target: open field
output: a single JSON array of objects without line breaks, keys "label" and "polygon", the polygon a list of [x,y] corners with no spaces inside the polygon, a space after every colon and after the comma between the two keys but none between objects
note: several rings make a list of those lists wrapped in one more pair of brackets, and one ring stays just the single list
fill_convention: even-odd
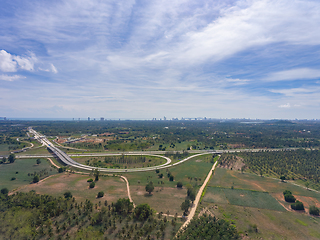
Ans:
[{"label": "open field", "polygon": [[[10,164],[0,164],[0,188],[7,188],[11,191],[21,186],[29,184],[33,180],[33,176],[27,174],[32,174],[35,172],[39,173],[41,171],[46,171],[48,174],[44,176],[49,176],[57,173],[57,170],[51,167],[51,164],[47,162],[47,159],[41,159],[41,162],[38,166],[36,163],[36,159],[16,159],[14,163]],[[10,180],[15,176],[16,180]]]},{"label": "open field", "polygon": [[[165,212],[169,210],[170,214],[174,214],[177,212],[179,216],[183,213],[180,207],[181,203],[185,200],[186,195],[186,184],[190,184],[194,186],[200,186],[205,179],[213,164],[211,163],[212,155],[205,155],[203,156],[195,157],[177,166],[160,170],[159,174],[164,174],[163,178],[159,178],[157,173],[154,171],[134,173],[126,173],[122,175],[127,177],[130,184],[132,198],[135,203],[141,203],[146,202],[153,208],[160,212]],[[145,190],[145,186],[150,181],[154,183],[155,189],[151,197]],[[180,181],[183,183],[184,187],[181,189],[176,188],[176,184]],[[168,172],[170,172],[174,177],[174,181],[169,181]]]},{"label": "open field", "polygon": [[140,155],[142,156],[130,155],[125,155],[121,156],[115,156],[95,157],[91,156],[85,157],[73,157],[73,161],[74,160],[82,164],[87,164],[85,165],[91,166],[107,168],[137,168],[146,167],[157,166],[166,163],[166,159],[159,157]]},{"label": "open field", "polygon": [[17,147],[20,145],[16,144],[0,144],[0,156],[5,155],[9,155],[12,150],[9,150],[9,147]]},{"label": "open field", "polygon": [[[281,211],[277,211],[266,209],[253,208],[221,203],[215,204],[204,202],[202,202],[201,207],[204,208],[209,209],[216,217],[226,219],[235,223],[239,232],[244,236],[249,235],[245,239],[277,239],[281,240],[285,239],[290,240],[299,240],[320,239],[320,230],[319,226],[320,222],[320,218],[311,217],[307,215],[295,212]],[[255,232],[255,227],[257,227],[258,232]]]},{"label": "open field", "polygon": [[229,203],[233,205],[260,208],[280,211],[284,211],[285,209],[271,196],[267,192],[251,191],[252,190],[235,189],[215,187],[208,187],[203,201],[207,202],[218,203],[223,203],[221,204]]},{"label": "open field", "polygon": [[[27,186],[19,191],[28,192],[34,190],[40,194],[47,194],[58,197],[59,196],[63,196],[63,192],[70,191],[77,201],[85,201],[85,199],[88,199],[95,203],[102,202],[106,200],[112,202],[116,202],[120,198],[127,198],[127,192],[126,185],[123,179],[121,179],[118,177],[110,177],[104,176],[99,178],[99,181],[96,182],[96,186],[92,189],[89,189],[89,183],[86,181],[94,176],[75,174],[61,173],[46,180],[42,182],[36,184],[32,184]],[[96,197],[99,191],[103,191],[105,193],[104,197],[97,199]]]},{"label": "open field", "polygon": [[[258,176],[253,174],[243,173],[221,168],[217,168],[213,177],[210,182],[200,208],[196,211],[200,212],[202,209],[206,209],[219,218],[223,218],[234,222],[238,230],[241,234],[246,235],[251,239],[320,239],[320,218],[308,215],[308,205],[320,205],[320,194],[286,182],[281,182],[280,180]],[[303,202],[306,208],[306,212],[291,210],[290,205],[284,201],[282,192],[287,189],[290,190],[297,199]],[[231,189],[232,185],[234,189]]]},{"label": "open field", "polygon": [[261,191],[272,193],[280,192],[281,194],[284,190],[288,190],[292,191],[293,195],[300,195],[304,196],[313,197],[320,200],[320,194],[292,184],[289,182],[281,182],[281,180],[271,178],[256,176],[258,175],[247,173],[242,173],[238,171],[234,171],[226,169],[220,168],[216,168],[214,177],[210,180],[209,186],[215,186],[227,188],[231,188],[232,185],[237,189],[243,189]]}]

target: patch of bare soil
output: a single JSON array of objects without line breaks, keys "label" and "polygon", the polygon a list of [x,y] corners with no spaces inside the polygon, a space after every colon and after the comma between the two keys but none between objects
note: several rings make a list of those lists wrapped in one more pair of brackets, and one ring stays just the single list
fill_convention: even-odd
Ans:
[{"label": "patch of bare soil", "polygon": [[208,216],[210,216],[214,217],[215,215],[214,216],[213,212],[211,212],[209,208],[206,207],[202,209],[198,215],[198,217],[200,217],[205,214]]},{"label": "patch of bare soil", "polygon": [[219,167],[224,168],[226,168],[232,170],[240,170],[245,166],[244,159],[240,157],[236,156],[232,157],[234,158],[222,159],[221,160]]}]

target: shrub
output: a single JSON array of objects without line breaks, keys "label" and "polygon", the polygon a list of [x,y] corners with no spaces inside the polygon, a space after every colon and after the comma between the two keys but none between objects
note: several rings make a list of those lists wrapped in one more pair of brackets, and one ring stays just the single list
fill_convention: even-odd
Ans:
[{"label": "shrub", "polygon": [[296,199],[292,194],[288,194],[284,195],[284,197],[286,202],[294,203],[296,200]]},{"label": "shrub", "polygon": [[177,184],[177,188],[182,188],[183,186],[182,182],[178,182]]},{"label": "shrub", "polygon": [[91,182],[89,186],[90,188],[94,188],[95,186],[95,182]]},{"label": "shrub", "polygon": [[103,191],[99,191],[101,192],[98,192],[97,198],[102,198],[104,196],[104,192]]},{"label": "shrub", "polygon": [[292,192],[289,190],[285,190],[283,193],[283,195],[290,194],[292,195]]},{"label": "shrub", "polygon": [[13,177],[12,176],[11,181],[16,180],[16,177]]},{"label": "shrub", "polygon": [[35,175],[33,178],[33,183],[36,183],[40,181],[38,180],[40,180],[38,175]]},{"label": "shrub", "polygon": [[304,210],[304,206],[303,203],[297,200],[295,203],[291,204],[291,208],[295,210]]},{"label": "shrub", "polygon": [[157,175],[159,172],[159,170],[157,168],[156,171]]},{"label": "shrub", "polygon": [[36,162],[38,165],[41,163],[41,159],[37,159]]},{"label": "shrub", "polygon": [[161,173],[159,174],[158,175],[159,178],[163,178],[163,174]]},{"label": "shrub", "polygon": [[88,179],[87,182],[93,182],[93,179]]},{"label": "shrub", "polygon": [[140,221],[146,220],[147,219],[153,215],[153,211],[149,205],[147,204],[141,204],[137,206],[134,210],[134,215],[135,219],[136,219]]},{"label": "shrub", "polygon": [[170,174],[169,181],[174,181],[174,177],[175,176],[171,175]]},{"label": "shrub", "polygon": [[7,195],[9,191],[8,188],[2,188],[1,191],[2,194]]},{"label": "shrub", "polygon": [[310,206],[309,209],[309,214],[317,216],[319,216],[320,212],[319,208],[318,208],[315,206]]},{"label": "shrub", "polygon": [[69,191],[68,191],[64,193],[64,197],[67,199],[73,198],[72,197],[72,193]]}]

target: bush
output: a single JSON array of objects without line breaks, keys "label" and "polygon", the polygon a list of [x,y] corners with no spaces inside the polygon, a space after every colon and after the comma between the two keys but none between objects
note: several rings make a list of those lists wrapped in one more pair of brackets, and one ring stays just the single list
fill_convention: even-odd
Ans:
[{"label": "bush", "polygon": [[309,214],[317,216],[319,216],[320,212],[319,208],[318,208],[315,206],[310,206],[309,209]]},{"label": "bush", "polygon": [[159,170],[157,168],[156,171],[157,175],[159,172]]},{"label": "bush", "polygon": [[296,199],[292,194],[288,194],[284,195],[284,197],[286,202],[294,203],[296,200]]},{"label": "bush", "polygon": [[41,159],[37,159],[36,162],[38,165],[41,163]]},{"label": "bush", "polygon": [[291,204],[291,208],[295,210],[304,210],[304,206],[303,203],[297,200],[295,203]]},{"label": "bush", "polygon": [[283,195],[290,194],[292,195],[292,192],[289,190],[285,190],[283,193]]},{"label": "bush", "polygon": [[2,194],[7,195],[9,191],[8,188],[2,188],[1,191]]},{"label": "bush", "polygon": [[147,219],[153,215],[153,211],[149,205],[147,204],[141,204],[137,206],[134,210],[134,215],[135,219],[136,219],[140,221],[146,220]]},{"label": "bush", "polygon": [[11,181],[16,180],[16,177],[13,177],[12,176]]},{"label": "bush", "polygon": [[88,179],[87,182],[93,182],[93,179]]},{"label": "bush", "polygon": [[174,181],[174,177],[175,176],[171,175],[170,174],[169,181]]},{"label": "bush", "polygon": [[97,198],[102,198],[104,196],[104,192],[103,191],[99,191],[101,192],[98,192]]},{"label": "bush", "polygon": [[177,188],[182,188],[183,186],[182,182],[178,182],[177,184]]},{"label": "bush", "polygon": [[73,198],[72,197],[72,193],[69,191],[68,191],[64,193],[64,197],[67,199]]},{"label": "bush", "polygon": [[33,178],[33,183],[36,183],[40,181],[38,180],[40,180],[38,175],[35,175]]},{"label": "bush", "polygon": [[94,188],[95,186],[95,182],[91,182],[89,186],[90,188]]}]

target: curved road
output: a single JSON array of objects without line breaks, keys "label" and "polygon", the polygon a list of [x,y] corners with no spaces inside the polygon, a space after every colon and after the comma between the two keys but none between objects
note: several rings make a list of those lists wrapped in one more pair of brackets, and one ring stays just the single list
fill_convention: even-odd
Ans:
[{"label": "curved road", "polygon": [[[127,155],[139,155],[137,156],[144,155],[160,157],[161,157],[167,160],[168,161],[164,164],[152,167],[139,168],[125,169],[110,169],[104,168],[92,167],[85,165],[79,163],[70,158],[71,157],[58,148],[53,145],[46,137],[40,134],[34,130],[30,127],[28,129],[30,133],[34,135],[35,139],[36,139],[43,144],[54,154],[63,162],[66,164],[79,169],[91,171],[93,170],[97,170],[101,172],[115,173],[126,172],[132,172],[151,171],[153,170],[166,168],[168,167],[175,166],[184,162],[194,157],[195,157],[206,154],[210,154],[213,152],[209,152],[197,154],[184,159],[176,163],[172,164],[171,163],[171,159],[167,157],[163,156],[143,153],[143,154],[134,153],[124,154]],[[123,155],[119,153],[117,154],[111,154],[114,155]],[[80,155],[75,155],[78,156]]]}]

